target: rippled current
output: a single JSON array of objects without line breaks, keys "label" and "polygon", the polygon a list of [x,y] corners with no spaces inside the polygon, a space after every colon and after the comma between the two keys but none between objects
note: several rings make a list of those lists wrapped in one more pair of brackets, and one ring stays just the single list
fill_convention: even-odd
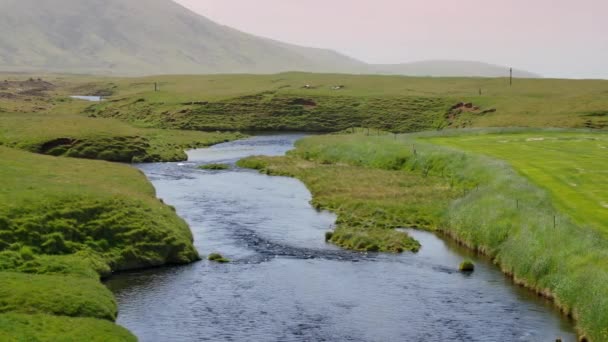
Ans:
[{"label": "rippled current", "polygon": [[[118,299],[120,312],[118,322],[132,331],[143,341],[489,341],[554,341],[559,336],[565,341],[575,341],[572,325],[545,301],[514,285],[491,263],[429,233],[410,231],[423,245],[418,254],[388,255],[362,254],[345,251],[324,243],[324,233],[334,224],[335,216],[327,212],[318,212],[309,205],[311,195],[303,184],[295,179],[265,176],[250,170],[203,171],[195,167],[207,163],[232,163],[248,155],[283,155],[300,135],[274,135],[256,137],[189,152],[190,161],[185,163],[160,163],[140,166],[155,186],[159,197],[177,208],[177,213],[189,222],[195,238],[195,244],[202,256],[219,251],[234,262],[229,264],[216,264],[205,261],[185,266],[121,274],[106,282]],[[472,257],[478,266],[470,276],[456,272],[456,266],[465,257]]]}]

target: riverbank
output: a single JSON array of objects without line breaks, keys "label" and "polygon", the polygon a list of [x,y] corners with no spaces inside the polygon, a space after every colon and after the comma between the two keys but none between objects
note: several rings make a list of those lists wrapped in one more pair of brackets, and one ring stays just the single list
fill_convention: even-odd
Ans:
[{"label": "riverbank", "polygon": [[[281,158],[254,157],[243,162],[271,174],[293,175],[305,182],[313,194],[316,206],[336,211],[340,216],[352,216],[374,228],[412,225],[445,233],[471,248],[489,256],[507,273],[512,275],[519,283],[550,297],[567,314],[575,318],[580,335],[592,341],[602,341],[608,339],[608,305],[603,303],[604,294],[608,293],[608,286],[604,280],[608,275],[608,270],[602,262],[608,243],[598,231],[573,223],[569,216],[557,210],[550,194],[520,175],[506,163],[493,159],[432,144],[408,135],[369,137],[363,134],[350,134],[307,138],[298,142],[296,150]],[[409,185],[398,181],[400,175],[405,173],[415,178],[423,190],[411,196],[405,196],[398,189]],[[377,186],[384,191],[374,194],[367,191],[360,191],[341,197],[337,193],[349,193],[350,189],[371,189]],[[428,185],[436,183],[444,186],[434,189]],[[424,208],[435,208],[435,212],[430,213]],[[363,199],[369,205],[365,207],[360,204]],[[379,170],[387,174],[379,178]],[[426,206],[416,205],[424,201]]]},{"label": "riverbank", "polygon": [[[231,264],[219,265],[205,261],[182,267],[120,274],[113,277],[106,283],[114,292],[121,310],[118,322],[143,340],[210,340],[311,341],[410,341],[422,340],[484,341],[488,340],[535,341],[560,337],[565,341],[575,341],[571,323],[545,301],[516,286],[484,258],[480,258],[453,244],[446,245],[432,233],[418,232],[410,233],[423,245],[418,253],[361,253],[340,249],[324,241],[325,232],[335,223],[336,216],[326,211],[315,210],[309,203],[312,197],[304,184],[295,178],[269,176],[232,166],[238,159],[253,155],[283,155],[301,135],[272,135],[255,137],[189,152],[189,162],[145,164],[140,166],[165,201],[172,204],[192,228],[198,251],[219,252],[231,260]],[[476,262],[475,274],[461,274],[457,269],[459,262],[470,258]],[[228,170],[202,170],[197,166],[216,163],[231,164]]]},{"label": "riverbank", "polygon": [[138,170],[129,166],[100,161],[44,156],[0,146],[0,240],[0,291],[2,298],[0,309],[0,337],[4,340],[62,340],[68,337],[77,340],[123,341],[136,339],[123,328],[109,323],[116,319],[117,307],[112,293],[98,281],[116,271],[139,269],[172,264],[184,264],[198,260],[199,256],[192,244],[192,236],[187,224],[175,214],[174,210],[157,199],[154,188]]},{"label": "riverbank", "polygon": [[81,115],[33,113],[0,113],[0,145],[21,149],[31,152],[49,155],[102,160],[129,163],[185,161],[187,156],[184,150],[205,147],[246,137],[239,133],[204,132],[169,130],[135,127],[117,120],[100,118],[88,118]]}]

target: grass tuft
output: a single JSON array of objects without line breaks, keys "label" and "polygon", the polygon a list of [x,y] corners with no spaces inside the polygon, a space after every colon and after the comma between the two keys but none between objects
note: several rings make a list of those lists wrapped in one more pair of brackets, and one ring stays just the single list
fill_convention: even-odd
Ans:
[{"label": "grass tuft", "polygon": [[228,263],[231,261],[220,254],[218,253],[213,253],[208,256],[208,260],[211,261],[221,263]]},{"label": "grass tuft", "polygon": [[202,170],[208,170],[215,171],[226,170],[230,169],[230,165],[228,164],[207,164],[203,165],[200,165],[198,168]]}]

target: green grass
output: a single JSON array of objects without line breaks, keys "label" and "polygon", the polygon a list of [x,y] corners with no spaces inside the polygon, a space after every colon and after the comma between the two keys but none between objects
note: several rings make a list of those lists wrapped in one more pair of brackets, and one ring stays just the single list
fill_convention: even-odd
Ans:
[{"label": "green grass", "polygon": [[462,272],[473,272],[475,268],[475,266],[473,262],[469,260],[464,260],[466,261],[461,262],[459,266],[459,270]]},{"label": "green grass", "polygon": [[219,263],[228,263],[231,261],[218,253],[213,253],[209,255],[207,259],[210,261],[216,262]]},{"label": "green grass", "polygon": [[[292,176],[301,179],[308,187],[313,195],[312,203],[316,208],[330,210],[338,214],[337,227],[330,241],[342,247],[362,251],[401,252],[406,250],[417,251],[420,245],[406,234],[395,230],[395,228],[412,227],[423,227],[429,229],[435,229],[440,225],[442,209],[457,192],[451,189],[447,183],[438,177],[396,171],[401,167],[391,164],[383,169],[368,167],[359,162],[366,155],[360,155],[353,164],[346,164],[347,159],[331,158],[342,150],[341,141],[351,141],[360,137],[330,136],[319,138],[304,139],[298,142],[298,149],[292,152],[289,157],[253,157],[239,161],[239,166],[259,169],[269,174]],[[323,141],[322,149],[327,148],[328,155],[313,148],[318,141]],[[374,150],[368,149],[368,155],[382,158],[381,149]]]},{"label": "green grass", "polygon": [[[608,109],[608,81],[590,80],[520,79],[510,88],[506,79],[469,78],[426,78],[414,77],[286,73],[274,75],[238,75],[164,76],[128,79],[92,79],[90,83],[114,88],[114,94],[109,101],[91,106],[87,115],[119,118],[140,126],[208,130],[268,130],[337,131],[356,126],[377,128],[399,132],[407,132],[449,127],[491,127],[502,126],[604,128],[608,127],[608,120],[604,114]],[[459,102],[470,102],[479,107],[478,111],[466,111],[452,115],[449,108]],[[154,81],[162,84],[160,92],[153,92]],[[331,90],[337,84],[346,86],[340,90]],[[482,113],[487,109],[496,109],[496,112]],[[302,88],[308,84],[313,85],[312,89]]]},{"label": "green grass", "polygon": [[209,170],[214,171],[225,170],[230,169],[230,165],[226,164],[206,164],[198,167],[199,169],[204,170]]},{"label": "green grass", "polygon": [[117,306],[110,291],[96,279],[69,276],[47,275],[38,275],[9,272],[0,272],[0,313],[13,312],[27,314],[46,314],[62,316],[99,318],[114,321],[117,315]]},{"label": "green grass", "polygon": [[431,139],[432,142],[498,158],[506,161],[522,174],[549,192],[560,211],[567,214],[579,225],[589,226],[608,234],[608,187],[608,134],[578,133],[539,132],[537,133],[505,134],[495,134]]},{"label": "green grass", "polygon": [[89,318],[77,318],[37,314],[33,315],[17,314],[0,314],[0,340],[5,341],[44,341],[73,342],[86,341],[109,342],[119,342],[136,341],[135,337],[125,329],[108,321],[104,320]]},{"label": "green grass", "polygon": [[140,172],[129,167],[104,162],[47,157],[0,147],[0,156],[4,164],[0,172],[2,187],[0,191],[0,244],[15,251],[24,246],[28,246],[38,254],[70,254],[85,249],[91,249],[102,254],[115,270],[161,265],[165,263],[181,263],[194,260],[198,257],[191,243],[191,234],[185,222],[177,217],[171,208],[163,204],[156,198],[154,189]]},{"label": "green grass", "polygon": [[123,162],[139,162],[182,161],[187,159],[184,149],[205,147],[215,144],[240,138],[244,136],[237,133],[206,133],[202,132],[136,128],[117,120],[100,118],[96,119],[73,115],[30,113],[0,113],[0,145],[18,148],[33,152],[52,155]]},{"label": "green grass", "polygon": [[[113,321],[116,317],[116,305],[111,294],[99,281],[100,277],[118,271],[192,262],[200,258],[193,246],[191,233],[186,223],[176,215],[173,209],[156,198],[154,188],[138,170],[129,166],[100,161],[45,156],[0,146],[0,277],[0,311],[11,315],[0,315],[0,336],[7,336],[11,340],[75,340],[91,336],[95,339],[134,339],[124,329],[93,320],[80,320],[91,331],[75,328],[74,332],[64,332],[78,322],[64,316],[78,316]],[[30,328],[19,330],[5,327],[10,323],[19,326],[28,323]]]},{"label": "green grass", "polygon": [[[306,138],[297,143],[297,149],[280,158],[251,158],[240,163],[269,173],[294,176],[304,181],[311,191],[314,205],[337,212],[340,226],[353,219],[368,224],[361,228],[373,232],[377,226],[415,226],[438,231],[451,236],[472,249],[485,253],[517,282],[553,299],[564,312],[576,318],[578,331],[592,341],[608,341],[608,266],[606,262],[608,243],[605,234],[606,221],[598,228],[571,213],[567,207],[563,206],[550,188],[554,183],[545,183],[521,166],[538,161],[547,173],[561,177],[569,182],[574,178],[581,181],[577,167],[563,168],[564,160],[579,161],[590,170],[599,170],[604,160],[599,161],[597,151],[588,145],[605,139],[605,134],[590,135],[600,140],[583,140],[580,133],[545,131],[501,135],[483,135],[483,131],[464,133],[455,131],[436,134],[367,136],[363,134],[335,135]],[[497,156],[501,140],[512,140],[510,148],[502,151],[508,154],[510,163],[462,150],[466,148]],[[604,194],[607,189],[600,174],[587,188]],[[556,147],[541,156],[538,149],[526,150],[532,142]],[[596,206],[588,212],[598,218],[604,208]],[[555,140],[530,140],[540,136],[562,138]],[[460,150],[431,143],[431,141],[461,147]],[[588,222],[602,222],[592,216]]]}]

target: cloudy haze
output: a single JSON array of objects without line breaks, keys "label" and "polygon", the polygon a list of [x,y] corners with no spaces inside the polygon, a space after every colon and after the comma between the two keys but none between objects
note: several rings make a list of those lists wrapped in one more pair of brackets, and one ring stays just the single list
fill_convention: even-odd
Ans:
[{"label": "cloudy haze", "polygon": [[296,44],[333,49],[370,63],[398,63],[422,60],[451,59],[473,60],[511,66],[542,74],[547,77],[608,78],[608,0],[461,0],[457,1],[439,0],[305,0],[176,0],[181,4],[217,22],[254,34]]}]

